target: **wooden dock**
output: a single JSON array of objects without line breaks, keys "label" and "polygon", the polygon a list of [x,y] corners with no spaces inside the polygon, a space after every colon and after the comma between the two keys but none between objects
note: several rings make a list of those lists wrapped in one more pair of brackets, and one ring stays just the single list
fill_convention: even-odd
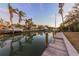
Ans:
[{"label": "wooden dock", "polygon": [[58,34],[55,36],[55,41],[52,40],[50,44],[49,42],[49,44],[45,51],[43,52],[42,56],[68,56],[68,52],[65,45],[64,41],[61,36],[62,35]]}]

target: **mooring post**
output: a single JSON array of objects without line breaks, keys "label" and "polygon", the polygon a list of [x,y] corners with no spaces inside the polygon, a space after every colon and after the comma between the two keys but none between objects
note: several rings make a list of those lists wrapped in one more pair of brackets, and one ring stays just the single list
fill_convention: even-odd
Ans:
[{"label": "mooring post", "polygon": [[47,48],[48,44],[48,32],[46,32],[45,35],[45,45]]}]

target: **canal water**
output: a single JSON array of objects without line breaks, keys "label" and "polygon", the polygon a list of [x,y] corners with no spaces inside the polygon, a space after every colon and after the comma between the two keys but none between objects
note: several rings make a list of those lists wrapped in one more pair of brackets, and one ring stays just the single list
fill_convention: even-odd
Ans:
[{"label": "canal water", "polygon": [[10,56],[8,55],[13,56],[41,56],[41,55],[47,46],[51,41],[52,39],[53,41],[53,37],[52,33],[38,32],[27,32],[29,33],[25,33],[17,35],[18,34],[14,35],[12,35],[6,34],[8,35],[4,34],[6,35],[0,35],[0,56]]}]

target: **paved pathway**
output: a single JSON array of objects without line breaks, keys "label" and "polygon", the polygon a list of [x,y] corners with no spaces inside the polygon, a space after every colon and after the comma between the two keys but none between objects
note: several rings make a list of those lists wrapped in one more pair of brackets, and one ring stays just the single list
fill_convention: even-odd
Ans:
[{"label": "paved pathway", "polygon": [[55,37],[55,41],[52,40],[51,42],[43,53],[42,56],[68,56],[68,52],[65,45],[64,40],[63,41],[61,33],[57,33]]}]

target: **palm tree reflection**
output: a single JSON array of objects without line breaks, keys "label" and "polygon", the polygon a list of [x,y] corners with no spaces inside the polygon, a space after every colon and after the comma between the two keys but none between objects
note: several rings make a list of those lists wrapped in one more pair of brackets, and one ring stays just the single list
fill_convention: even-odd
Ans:
[{"label": "palm tree reflection", "polygon": [[3,48],[4,44],[3,46],[4,41],[0,41],[0,47]]},{"label": "palm tree reflection", "polygon": [[2,48],[7,44],[5,42],[9,36],[10,35],[5,36],[7,35],[1,35],[0,38],[0,47]]},{"label": "palm tree reflection", "polygon": [[[19,42],[19,46],[18,50],[20,50],[21,52],[22,48],[21,46],[22,46],[20,39],[21,41],[21,37],[18,37],[13,35],[10,46],[10,55],[15,55],[17,53],[17,49],[16,51],[15,48],[13,45],[14,42]],[[15,39],[15,37],[16,37],[16,38]],[[15,50],[15,51],[14,52],[14,50]]]},{"label": "palm tree reflection", "polygon": [[23,47],[21,41],[19,39],[19,51],[22,51]]},{"label": "palm tree reflection", "polygon": [[28,43],[32,44],[33,36],[35,36],[37,34],[30,32],[29,31],[27,36],[25,36],[26,43]]},{"label": "palm tree reflection", "polygon": [[13,52],[13,48],[12,43],[14,41],[11,41],[10,48],[10,54],[11,56]]},{"label": "palm tree reflection", "polygon": [[[12,38],[13,38],[11,42],[10,49],[10,55],[15,55],[16,54],[17,56],[18,53],[23,51],[23,48],[24,46],[21,40],[23,37],[25,41],[24,45],[25,43],[32,44],[33,36],[35,36],[35,34],[30,32],[28,32],[28,35],[23,35],[21,39],[21,37],[17,37],[15,41],[14,35]],[[19,46],[17,50],[15,51],[14,52],[15,47],[13,45],[14,42],[18,42],[19,44]]]}]

